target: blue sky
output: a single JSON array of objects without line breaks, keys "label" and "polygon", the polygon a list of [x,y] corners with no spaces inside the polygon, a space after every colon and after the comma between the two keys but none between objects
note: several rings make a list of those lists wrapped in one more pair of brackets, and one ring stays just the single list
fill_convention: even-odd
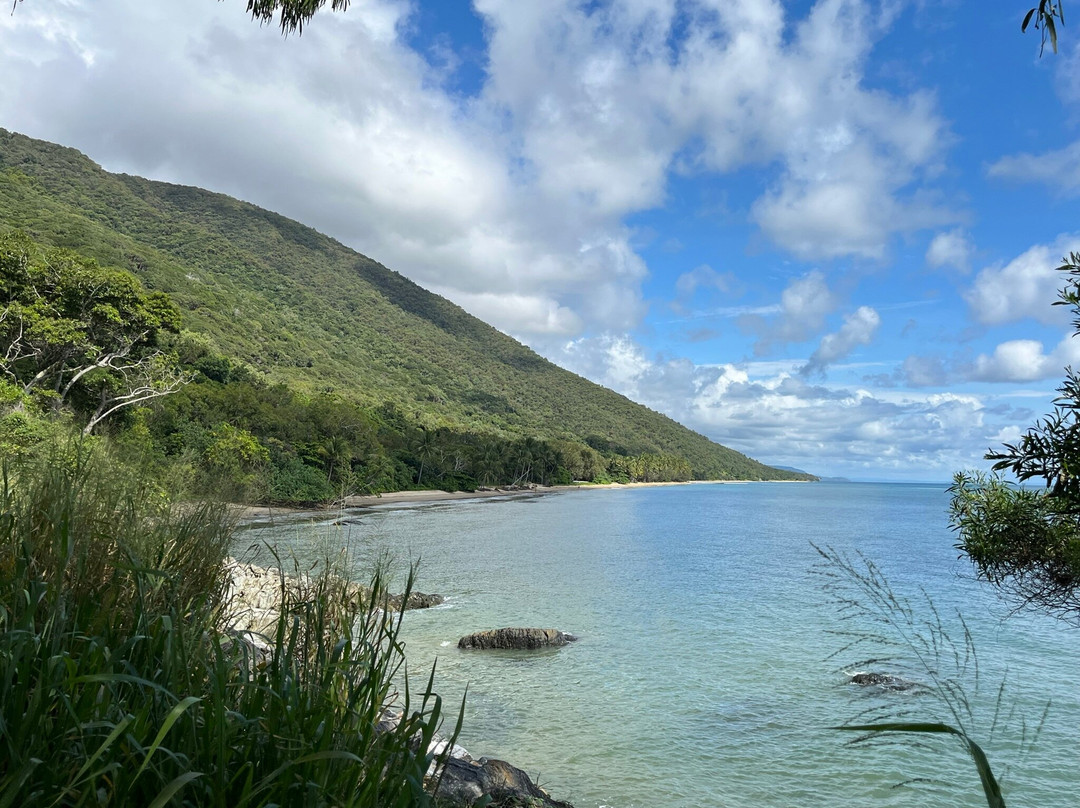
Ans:
[{"label": "blue sky", "polygon": [[860,479],[945,480],[958,468],[986,467],[982,453],[1009,440],[1047,410],[1066,364],[1080,364],[1067,310],[1054,306],[1061,255],[1080,247],[1080,28],[1063,27],[1061,53],[1040,55],[1037,34],[1018,31],[1025,3],[703,0],[536,0],[360,0],[343,13],[321,12],[298,39],[249,21],[242,0],[27,0],[0,18],[0,126],[78,148],[107,168],[229,193],[309,223],[463,306],[557,362],[761,460]]}]

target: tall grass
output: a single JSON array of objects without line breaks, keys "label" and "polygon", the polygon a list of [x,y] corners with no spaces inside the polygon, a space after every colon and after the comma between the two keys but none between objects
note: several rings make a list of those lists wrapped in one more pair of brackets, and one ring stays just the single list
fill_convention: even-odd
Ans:
[{"label": "tall grass", "polygon": [[[404,661],[399,635],[400,616],[384,608],[387,592],[376,572],[369,597],[358,603],[346,579],[327,567],[301,588],[283,587],[281,612],[271,636],[258,643],[228,628],[223,597],[228,571],[224,565],[232,527],[223,506],[173,507],[151,479],[98,445],[61,444],[42,462],[4,471],[0,485],[0,808],[13,805],[76,806],[406,806],[430,804],[423,782],[433,757],[427,752],[441,719],[441,703],[428,682],[422,693],[396,692],[392,684]],[[402,713],[397,723],[383,720],[391,707]]]},{"label": "tall grass", "polygon": [[[976,703],[982,677],[974,641],[962,614],[954,614],[960,632],[951,631],[928,595],[917,605],[894,591],[882,571],[870,560],[861,555],[854,559],[832,550],[815,547],[823,561],[816,569],[839,611],[843,627],[833,632],[844,644],[831,657],[846,658],[845,670],[872,666],[900,676],[895,683],[926,699],[887,699],[834,729],[859,733],[854,743],[936,736],[957,740],[974,765],[987,808],[1006,808],[1001,786],[981,745],[975,741],[980,734]],[[998,683],[990,726],[985,730],[987,740],[1019,723],[1020,737],[1016,757],[1021,758],[1032,750],[1048,714],[1049,701],[1033,728],[1008,705],[1006,681]]]}]

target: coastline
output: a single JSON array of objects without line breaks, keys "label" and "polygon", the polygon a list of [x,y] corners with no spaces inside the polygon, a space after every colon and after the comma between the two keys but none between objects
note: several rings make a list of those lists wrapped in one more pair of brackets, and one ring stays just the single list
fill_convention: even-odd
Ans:
[{"label": "coastline", "polygon": [[[422,505],[483,499],[526,497],[592,489],[613,490],[652,487],[702,485],[747,485],[751,480],[678,481],[564,485],[449,492],[438,490],[416,490],[385,493],[380,496],[359,496],[347,498],[340,508],[313,509],[272,506],[235,506],[244,521],[290,517],[321,519],[335,519],[337,512],[362,511],[383,506]],[[466,805],[484,793],[490,793],[492,775],[486,771],[493,766],[501,783],[509,771],[518,795],[533,796],[537,808],[573,808],[572,804],[555,799],[538,787],[537,782],[530,779],[527,771],[497,758],[486,756],[474,760],[468,750],[456,745],[451,750],[444,790],[439,793],[448,798],[448,804]],[[444,751],[447,739],[436,737],[433,742],[435,750]],[[471,750],[491,741],[489,740],[467,744]],[[341,523],[348,522],[348,516],[342,512]],[[510,753],[510,759],[517,762],[517,755]],[[538,790],[543,797],[535,796]]]},{"label": "coastline", "polygon": [[[354,496],[346,498],[341,509],[347,510],[397,504],[436,503],[458,500],[550,494],[582,490],[608,490],[650,487],[700,485],[737,485],[760,481],[742,480],[693,480],[689,481],[614,483],[597,484],[589,483],[573,485],[541,486],[537,485],[526,488],[495,488],[472,491],[410,490],[384,493],[380,495]],[[251,521],[319,511],[330,512],[340,508],[318,508],[295,506],[267,505],[246,505],[237,503],[231,506],[237,518],[242,521]],[[804,482],[783,480],[765,482]]]}]

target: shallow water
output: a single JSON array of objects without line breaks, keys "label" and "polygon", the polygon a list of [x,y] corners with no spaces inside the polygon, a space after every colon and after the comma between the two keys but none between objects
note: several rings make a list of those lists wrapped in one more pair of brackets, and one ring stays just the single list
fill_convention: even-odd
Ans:
[{"label": "shallow water", "polygon": [[[410,560],[421,559],[418,589],[448,595],[446,606],[406,615],[404,631],[413,679],[423,679],[437,658],[436,687],[449,704],[459,701],[467,683],[466,722],[459,742],[474,754],[501,757],[524,768],[554,795],[583,807],[642,808],[654,806],[985,806],[975,769],[954,739],[909,735],[904,743],[849,745],[852,735],[827,729],[873,707],[905,711],[912,720],[949,720],[936,697],[916,692],[890,693],[848,685],[840,667],[861,658],[855,651],[829,658],[846,643],[835,631],[873,626],[843,621],[814,567],[819,557],[811,543],[866,555],[884,571],[894,591],[911,599],[919,616],[932,617],[920,591],[928,593],[952,637],[964,634],[954,610],[964,613],[979,655],[978,683],[971,669],[962,678],[975,715],[970,728],[991,759],[1010,806],[1072,806],[1080,802],[1080,704],[1075,677],[1080,659],[1080,631],[1039,615],[1015,616],[959,561],[948,526],[945,487],[892,484],[763,484],[593,490],[415,506],[390,506],[348,513],[342,526],[321,515],[250,528],[239,535],[238,545],[266,539],[306,557],[328,546],[345,546],[359,575],[387,551],[402,572]],[[536,654],[463,652],[455,647],[460,635],[501,626],[556,627],[582,638],[564,649]],[[1037,744],[1020,756],[1021,738],[1038,722],[1048,698],[1053,703]],[[1013,712],[991,729],[1001,680],[1010,683],[1000,705]],[[919,667],[908,653],[891,667],[919,680]]]}]

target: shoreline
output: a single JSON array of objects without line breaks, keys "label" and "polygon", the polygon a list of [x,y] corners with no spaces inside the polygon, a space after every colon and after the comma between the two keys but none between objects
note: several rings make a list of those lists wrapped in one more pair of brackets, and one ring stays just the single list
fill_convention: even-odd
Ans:
[{"label": "shoreline", "polygon": [[237,518],[244,522],[309,513],[331,513],[337,510],[348,510],[398,504],[431,503],[488,498],[504,498],[518,496],[542,495],[581,490],[609,490],[654,487],[700,485],[736,485],[757,482],[806,482],[799,480],[758,481],[754,480],[692,480],[686,481],[611,483],[600,484],[588,483],[571,485],[535,486],[524,488],[495,488],[472,491],[412,490],[389,492],[378,495],[353,496],[346,498],[341,507],[313,507],[270,505],[246,505],[237,503],[230,506]]}]

